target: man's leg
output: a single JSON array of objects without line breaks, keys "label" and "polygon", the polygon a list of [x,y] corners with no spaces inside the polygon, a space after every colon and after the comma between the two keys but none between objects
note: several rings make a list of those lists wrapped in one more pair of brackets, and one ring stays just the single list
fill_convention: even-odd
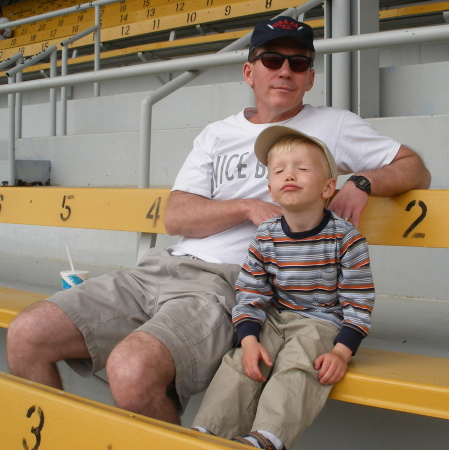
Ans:
[{"label": "man's leg", "polygon": [[68,358],[89,358],[90,356],[81,333],[64,311],[52,303],[44,301],[28,309],[17,316],[9,326],[7,338],[7,355],[10,372],[15,375],[56,388],[62,389],[62,382],[56,364],[60,360]]},{"label": "man's leg", "polygon": [[138,331],[133,333],[118,344],[109,357],[106,368],[113,397],[118,407],[164,421],[180,425],[180,419],[176,408],[168,394],[170,389],[174,389],[175,365],[171,354],[166,346],[155,337],[147,333]]}]

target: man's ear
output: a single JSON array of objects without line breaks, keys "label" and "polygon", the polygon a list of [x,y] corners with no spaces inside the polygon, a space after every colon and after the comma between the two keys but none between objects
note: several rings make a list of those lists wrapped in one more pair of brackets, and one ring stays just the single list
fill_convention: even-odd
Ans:
[{"label": "man's ear", "polygon": [[330,178],[326,184],[322,194],[323,199],[330,199],[334,193],[336,188],[336,181],[334,178]]},{"label": "man's ear", "polygon": [[252,76],[253,64],[249,62],[245,62],[244,66],[243,67],[243,77],[247,84],[251,87],[255,86],[254,85],[254,82],[252,78]]},{"label": "man's ear", "polygon": [[312,88],[314,84],[315,76],[315,70],[313,69],[311,69],[309,76],[308,85],[306,89],[306,91],[310,91]]}]

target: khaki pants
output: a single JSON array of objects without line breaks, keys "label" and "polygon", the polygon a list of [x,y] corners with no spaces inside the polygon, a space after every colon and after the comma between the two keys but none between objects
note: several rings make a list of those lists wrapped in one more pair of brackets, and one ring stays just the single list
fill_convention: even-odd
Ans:
[{"label": "khaki pants", "polygon": [[296,313],[288,312],[280,313],[272,307],[267,313],[267,319],[261,334],[261,342],[269,353],[274,365],[272,369],[262,364],[261,370],[269,379],[265,384],[251,379],[245,375],[242,365],[242,348],[233,349],[224,356],[222,363],[207,391],[204,399],[193,425],[203,427],[215,434],[228,439],[235,435],[243,435],[252,430],[264,430],[272,433],[281,439],[287,449],[292,447],[305,428],[311,424],[323,407],[332,387],[322,385],[319,381],[313,363],[318,356],[331,350],[334,346],[333,342],[339,331],[336,327],[324,321],[307,318]]},{"label": "khaki pants", "polygon": [[119,271],[88,280],[77,286],[58,293],[48,299],[64,310],[81,332],[91,355],[91,359],[73,359],[65,361],[81,375],[86,377],[103,368],[112,349],[123,339],[134,331],[143,331],[156,337],[170,349],[176,368],[176,388],[182,413],[191,396],[206,389],[219,366],[223,355],[231,349],[235,341],[235,334],[230,318],[231,309],[235,304],[235,282],[240,269],[239,265],[209,263],[186,256],[172,256],[165,249],[150,249],[132,271]]}]

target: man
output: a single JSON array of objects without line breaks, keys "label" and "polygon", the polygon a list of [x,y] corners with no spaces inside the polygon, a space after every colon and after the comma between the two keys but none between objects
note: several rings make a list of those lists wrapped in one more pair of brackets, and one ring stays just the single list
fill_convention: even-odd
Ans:
[{"label": "man", "polygon": [[[11,37],[12,35],[12,29],[10,28],[5,28],[1,30],[0,31],[0,40],[3,40]],[[11,22],[10,21],[9,19],[3,16],[3,13],[1,7],[0,8],[0,24],[3,24]]]},{"label": "man", "polygon": [[347,182],[329,207],[339,215],[357,224],[371,188],[372,195],[388,196],[414,188],[428,188],[431,179],[421,160],[414,152],[391,139],[381,136],[355,114],[330,108],[316,108],[303,104],[303,96],[313,85],[315,72],[312,67],[314,53],[312,28],[287,17],[281,17],[257,25],[252,37],[249,60],[243,67],[244,80],[254,89],[257,108],[248,108],[236,115],[208,126],[195,140],[193,150],[185,162],[175,182],[165,215],[165,223],[168,234],[184,236],[179,243],[167,250],[150,250],[131,272],[121,271],[91,280],[56,295],[19,315],[8,330],[8,360],[12,374],[62,389],[56,362],[64,359],[82,375],[88,376],[106,366],[113,397],[119,407],[176,424],[191,395],[205,389],[219,366],[222,357],[234,344],[234,335],[229,313],[235,304],[234,286],[251,237],[262,222],[280,214],[280,208],[271,202],[267,186],[266,172],[253,153],[254,141],[262,130],[274,123],[298,129],[325,142],[335,157],[340,173],[355,173],[362,178]]}]

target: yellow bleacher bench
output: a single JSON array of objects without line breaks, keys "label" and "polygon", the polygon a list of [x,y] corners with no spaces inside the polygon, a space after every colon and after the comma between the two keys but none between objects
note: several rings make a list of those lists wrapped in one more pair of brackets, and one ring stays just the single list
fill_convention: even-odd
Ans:
[{"label": "yellow bleacher bench", "polygon": [[[122,448],[122,436],[137,436],[135,446],[127,440],[124,449],[143,448],[141,443],[164,442],[156,448],[231,448],[242,448],[237,444],[219,439],[200,437],[191,431],[158,422],[7,375],[0,375],[0,397],[2,401],[2,414],[14,415],[19,431],[14,427],[6,431],[6,438],[17,444],[18,435],[22,439],[27,430],[39,423],[39,411],[44,414],[47,440],[45,449],[58,448],[50,442],[61,443],[62,416],[64,423],[64,437],[80,428],[86,431],[86,436],[109,436],[109,448]],[[170,189],[160,189],[38,187],[0,187],[0,223],[131,231],[159,234],[164,233],[163,216]],[[349,364],[345,378],[332,389],[330,399],[444,419],[449,419],[449,359],[366,348],[361,348]],[[444,226],[449,221],[449,190],[415,190],[390,198],[371,197],[362,215],[360,230],[371,245],[449,248],[449,236]],[[5,328],[18,313],[30,304],[43,299],[44,295],[2,288],[0,292],[0,325]],[[107,448],[106,443],[98,441],[96,448]],[[76,448],[94,448],[84,444]],[[28,432],[30,449],[32,436]]]},{"label": "yellow bleacher bench", "polygon": [[[31,187],[0,187],[0,223],[36,225],[75,228],[83,228],[147,233],[154,235],[166,233],[162,219],[170,189],[89,188]],[[15,316],[21,311],[46,297],[42,294],[0,287],[0,326],[6,328]]]},{"label": "yellow bleacher bench", "polygon": [[246,449],[244,445],[152,419],[31,382],[6,374],[0,373],[0,396],[2,400],[0,411],[0,420],[3,425],[1,435],[1,448],[5,449],[80,450],[111,450],[120,449],[133,450],[152,449],[175,450],[191,450]]}]

